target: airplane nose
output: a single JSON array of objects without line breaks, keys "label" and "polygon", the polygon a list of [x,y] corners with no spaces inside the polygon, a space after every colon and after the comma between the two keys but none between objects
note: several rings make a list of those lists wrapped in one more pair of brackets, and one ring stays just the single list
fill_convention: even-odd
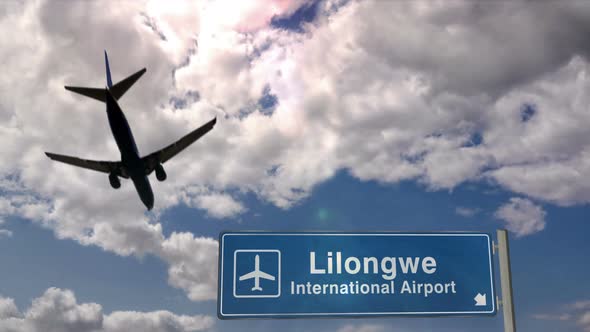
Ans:
[{"label": "airplane nose", "polygon": [[152,209],[154,204],[154,199],[153,195],[145,195],[148,196],[143,199],[142,200],[144,204],[148,210],[148,211]]},{"label": "airplane nose", "polygon": [[154,196],[150,185],[146,176],[142,178],[134,178],[133,181],[138,194],[141,200],[148,210],[152,209],[154,205]]},{"label": "airplane nose", "polygon": [[154,208],[154,202],[144,202],[146,208],[148,208],[148,211]]},{"label": "airplane nose", "polygon": [[137,186],[137,187],[139,195],[141,200],[148,210],[152,209],[154,205],[154,196],[152,191],[151,188],[148,183],[144,183]]}]

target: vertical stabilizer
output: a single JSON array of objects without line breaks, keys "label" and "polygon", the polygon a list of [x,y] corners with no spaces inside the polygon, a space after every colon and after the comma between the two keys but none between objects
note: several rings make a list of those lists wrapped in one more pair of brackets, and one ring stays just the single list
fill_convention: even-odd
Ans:
[{"label": "vertical stabilizer", "polygon": [[[108,57],[106,50],[104,51],[107,82],[107,88],[111,93],[115,100],[119,100],[125,93],[147,70],[144,68],[113,85],[112,82]],[[65,86],[65,89],[106,103],[107,97],[106,99],[105,89],[69,86]]]},{"label": "vertical stabilizer", "polygon": [[110,69],[109,65],[108,56],[106,50],[104,51],[105,55],[105,61],[106,71],[107,81],[107,85],[109,89],[112,87],[112,83]]}]

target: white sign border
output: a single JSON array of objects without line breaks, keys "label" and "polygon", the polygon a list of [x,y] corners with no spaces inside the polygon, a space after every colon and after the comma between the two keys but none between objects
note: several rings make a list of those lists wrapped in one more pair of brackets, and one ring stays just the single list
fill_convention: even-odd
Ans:
[{"label": "white sign border", "polygon": [[[234,257],[233,280],[233,296],[236,298],[276,298],[280,297],[281,293],[281,254],[280,250],[272,249],[239,249],[234,251]],[[278,271],[277,282],[278,290],[277,294],[257,295],[236,295],[236,281],[237,277],[236,272],[236,268],[237,254],[242,252],[263,252],[261,253],[276,252],[278,255]]]},{"label": "white sign border", "polygon": [[[438,233],[387,233],[379,232],[373,233],[369,232],[359,233],[305,232],[227,232],[221,236],[220,246],[221,250],[219,260],[220,264],[219,285],[219,299],[218,314],[220,318],[243,317],[247,318],[252,317],[286,318],[293,317],[323,317],[338,316],[343,317],[348,316],[352,317],[373,316],[407,316],[420,315],[425,316],[448,315],[458,316],[463,315],[474,315],[495,314],[496,310],[494,282],[492,260],[491,237],[485,233],[471,233],[467,232],[463,233],[442,232]],[[492,307],[492,311],[455,311],[433,312],[365,312],[353,313],[349,312],[339,313],[274,313],[252,314],[229,314],[223,313],[223,278],[224,238],[228,236],[401,236],[405,237],[410,236],[454,236],[463,237],[467,236],[486,237],[487,239],[489,264],[490,270],[490,280]]]}]

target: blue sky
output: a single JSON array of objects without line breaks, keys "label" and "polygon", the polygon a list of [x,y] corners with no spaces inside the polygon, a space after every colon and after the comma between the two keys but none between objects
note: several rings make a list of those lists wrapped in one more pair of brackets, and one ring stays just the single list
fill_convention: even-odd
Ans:
[{"label": "blue sky", "polygon": [[[584,40],[590,18],[590,6],[580,2],[540,3],[517,1],[506,3],[306,0],[237,2],[223,0],[210,2],[105,2],[97,17],[98,2],[62,2],[0,3],[0,29],[14,29],[0,55],[7,71],[0,83],[0,140],[8,142],[0,157],[0,241],[0,330],[15,331],[200,331],[337,331],[341,332],[418,331],[501,331],[502,311],[493,317],[449,318],[322,319],[221,321],[216,318],[217,239],[222,230],[322,231],[475,231],[493,234],[504,227],[509,230],[517,327],[522,331],[590,331],[590,266],[587,262],[590,207],[590,136],[587,129],[590,122],[590,53]],[[108,50],[114,82],[145,66],[149,71],[120,101],[143,155],[161,148],[214,117],[219,121],[213,130],[165,166],[169,179],[160,183],[151,175],[156,201],[153,211],[146,212],[128,180],[115,192],[104,175],[57,164],[44,157],[43,150],[109,161],[119,156],[101,104],[68,94],[62,85],[99,86],[104,83],[103,48]],[[496,292],[500,292],[496,257]]]},{"label": "blue sky", "polygon": [[[246,198],[250,211],[239,219],[215,220],[196,210],[180,206],[167,212],[161,218],[165,233],[176,231],[187,231],[216,238],[221,230],[263,230],[420,231],[481,231],[491,233],[495,239],[495,230],[503,227],[502,221],[493,217],[493,210],[512,195],[493,186],[477,184],[467,184],[450,191],[429,192],[412,182],[391,186],[359,181],[343,172],[314,190],[313,195],[297,206],[285,211],[260,202],[253,197]],[[11,219],[6,227],[16,234],[1,241],[0,262],[11,272],[4,276],[0,293],[13,297],[19,307],[26,307],[32,299],[50,286],[73,289],[79,302],[100,302],[106,312],[131,308],[141,311],[149,311],[165,308],[179,314],[207,313],[215,315],[216,301],[197,303],[187,300],[183,293],[167,285],[165,267],[162,262],[149,256],[141,260],[121,257],[94,247],[82,247],[72,241],[55,239],[52,233],[23,220]],[[577,327],[567,323],[542,321],[532,318],[535,314],[554,311],[559,305],[590,297],[590,289],[585,287],[590,271],[586,262],[587,236],[590,228],[585,217],[590,213],[587,207],[561,208],[547,205],[547,226],[544,231],[521,239],[510,236],[515,301],[518,327],[526,331],[578,331]],[[336,329],[342,325],[369,323],[421,331],[437,329],[497,331],[502,325],[502,314],[491,318],[387,319],[264,321],[218,321],[215,328],[222,331],[255,330],[264,327],[293,331],[303,328],[313,330]],[[454,211],[458,206],[482,209],[473,217],[461,217]],[[484,193],[496,189],[494,193]]]}]

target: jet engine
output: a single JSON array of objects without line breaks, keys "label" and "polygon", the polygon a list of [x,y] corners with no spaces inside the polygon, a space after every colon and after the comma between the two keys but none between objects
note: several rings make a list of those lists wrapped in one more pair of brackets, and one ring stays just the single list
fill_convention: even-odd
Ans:
[{"label": "jet engine", "polygon": [[109,181],[112,188],[116,189],[120,188],[121,184],[119,179],[117,175],[113,173],[109,174]]},{"label": "jet engine", "polygon": [[162,181],[166,180],[167,176],[162,165],[160,164],[158,164],[155,168],[156,177],[158,181]]}]

